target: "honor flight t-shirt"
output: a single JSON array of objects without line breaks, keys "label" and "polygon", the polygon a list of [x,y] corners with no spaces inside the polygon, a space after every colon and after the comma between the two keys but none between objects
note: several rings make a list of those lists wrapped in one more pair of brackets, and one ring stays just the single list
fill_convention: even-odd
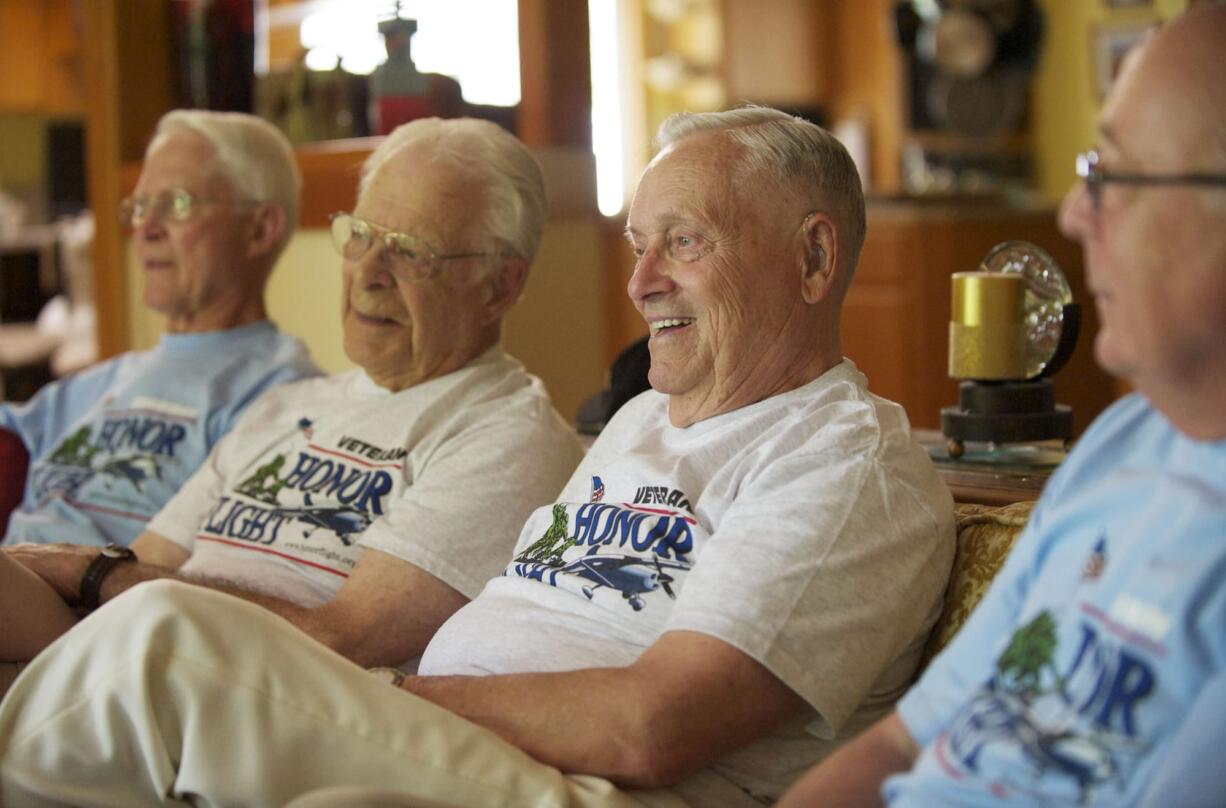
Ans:
[{"label": "honor flight t-shirt", "polygon": [[328,601],[351,573],[364,549],[374,549],[410,562],[470,597],[504,566],[522,522],[536,506],[554,496],[582,454],[574,434],[554,411],[541,383],[496,347],[460,370],[394,393],[377,385],[361,369],[281,387],[261,399],[149,527],[192,553],[181,572],[217,578],[309,606]]},{"label": "honor flight t-shirt", "polygon": [[[899,703],[899,713],[910,734],[925,748],[911,772],[888,780],[884,791],[890,806],[1136,806],[1157,774],[1187,761],[1170,758],[1172,745],[1198,720],[1201,697],[1226,670],[1226,441],[1194,441],[1179,432],[1139,395],[1118,401],[1093,424],[1048,484],[1024,532],[985,598],[948,648],[933,661],[916,687]],[[1220,781],[1220,765],[1201,768],[1204,783]],[[1222,804],[1220,791],[1208,804]]]},{"label": "honor flight t-shirt", "polygon": [[11,515],[5,542],[60,542],[101,545],[111,541],[129,545],[145,528],[148,521],[181,488],[220,439],[235,425],[241,413],[269,387],[319,374],[300,341],[279,332],[271,322],[263,321],[230,330],[188,334],[164,334],[155,349],[128,353],[48,385],[25,405],[0,404],[0,427],[19,434],[31,456],[23,502]]},{"label": "honor flight t-shirt", "polygon": [[732,806],[778,797],[795,778],[842,740],[887,710],[910,682],[929,628],[939,611],[953,553],[952,499],[923,450],[914,443],[902,408],[868,393],[863,375],[847,360],[801,388],[678,429],[668,422],[668,396],[648,390],[625,405],[609,423],[554,503],[537,509],[521,533],[512,558],[479,596],[442,625],[422,656],[421,673],[474,675],[627,666],[668,630],[696,631],[723,640],[762,664],[807,701],[811,709],[776,732],[724,757],[676,789],[693,805]]}]

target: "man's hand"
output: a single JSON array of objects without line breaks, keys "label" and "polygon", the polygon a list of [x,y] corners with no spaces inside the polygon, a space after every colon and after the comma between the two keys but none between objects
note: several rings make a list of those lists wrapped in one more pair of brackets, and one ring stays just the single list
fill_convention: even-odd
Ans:
[{"label": "man's hand", "polygon": [[889,775],[908,771],[920,753],[920,749],[896,712],[892,712],[831,755],[797,782],[777,804],[778,808],[804,808],[815,804],[834,808],[867,808],[884,805],[880,788]]},{"label": "man's hand", "polygon": [[86,569],[100,551],[99,547],[65,544],[19,544],[4,548],[5,554],[42,578],[70,607],[78,602],[80,584]]}]

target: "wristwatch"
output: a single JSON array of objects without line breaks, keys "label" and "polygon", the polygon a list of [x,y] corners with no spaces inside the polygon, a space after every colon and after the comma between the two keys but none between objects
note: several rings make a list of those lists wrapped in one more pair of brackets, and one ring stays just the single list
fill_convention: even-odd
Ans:
[{"label": "wristwatch", "polygon": [[368,669],[368,672],[380,680],[395,687],[399,688],[406,678],[406,674],[402,671],[393,667],[375,667]]},{"label": "wristwatch", "polygon": [[137,556],[131,548],[111,542],[107,544],[91,562],[84,572],[79,588],[79,607],[87,612],[97,609],[100,604],[100,592],[103,581],[116,565],[125,562],[137,562]]}]

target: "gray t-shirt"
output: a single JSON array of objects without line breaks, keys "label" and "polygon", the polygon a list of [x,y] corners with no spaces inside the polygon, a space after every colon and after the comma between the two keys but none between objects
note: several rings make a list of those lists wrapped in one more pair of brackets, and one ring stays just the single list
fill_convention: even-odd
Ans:
[{"label": "gray t-shirt", "polygon": [[414,564],[471,598],[506,562],[517,530],[535,506],[552,498],[582,455],[576,437],[553,409],[541,382],[496,348],[459,370],[395,393],[378,386],[361,370],[280,387],[263,396],[219,445],[198,472],[150,524],[150,528],[193,553],[180,571],[225,580],[309,606],[330,600],[368,547]]},{"label": "gray t-shirt", "polygon": [[667,397],[650,390],[631,401],[612,419],[552,506],[538,508],[520,535],[511,564],[439,630],[421,660],[422,674],[487,674],[629,665],[666,630],[689,630],[720,638],[761,663],[809,703],[809,713],[722,759],[676,789],[693,804],[726,806],[756,798],[775,798],[801,773],[834,747],[889,709],[911,680],[930,626],[939,612],[954,549],[952,499],[923,450],[914,443],[902,408],[868,393],[863,375],[847,360],[806,386],[680,429],[669,424]]}]

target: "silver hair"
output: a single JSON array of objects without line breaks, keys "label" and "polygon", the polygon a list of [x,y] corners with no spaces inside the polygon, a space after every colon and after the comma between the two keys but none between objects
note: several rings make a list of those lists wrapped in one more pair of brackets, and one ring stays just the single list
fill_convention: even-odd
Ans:
[{"label": "silver hair", "polygon": [[748,106],[721,112],[673,114],[660,125],[656,139],[657,147],[661,149],[691,135],[711,131],[723,131],[733,141],[746,148],[738,169],[745,175],[762,172],[772,177],[783,187],[793,189],[801,199],[819,204],[833,214],[840,231],[840,247],[845,253],[848,276],[854,270],[865,238],[866,224],[865,202],[859,174],[848,152],[832,134],[815,124],[768,107]]},{"label": "silver hair", "polygon": [[546,213],[546,195],[543,175],[539,163],[516,137],[492,122],[472,118],[449,119],[430,118],[416,120],[397,127],[370,155],[363,166],[359,187],[359,197],[365,194],[377,172],[390,160],[410,145],[427,142],[433,147],[432,160],[444,162],[475,175],[483,181],[485,188],[482,225],[504,249],[531,264],[539,246]]},{"label": "silver hair", "polygon": [[287,222],[279,249],[284,247],[296,228],[299,218],[302,181],[290,143],[283,133],[272,124],[258,117],[243,113],[184,109],[167,112],[160,120],[147,150],[147,155],[169,138],[177,134],[191,133],[202,137],[214,150],[216,167],[233,186],[240,197],[251,201],[276,204],[284,210]]}]

